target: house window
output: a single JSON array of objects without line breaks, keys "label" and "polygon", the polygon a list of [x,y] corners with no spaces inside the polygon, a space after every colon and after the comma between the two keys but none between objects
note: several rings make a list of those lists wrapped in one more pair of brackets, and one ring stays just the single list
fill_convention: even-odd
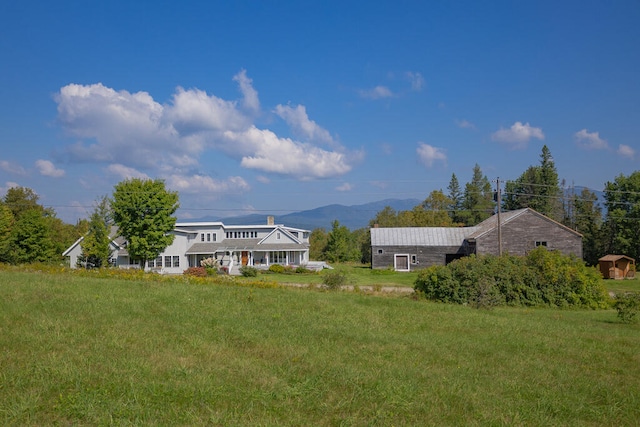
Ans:
[{"label": "house window", "polygon": [[156,259],[155,264],[156,262],[156,267],[162,267],[162,256],[158,256]]},{"label": "house window", "polygon": [[383,254],[383,249],[378,249],[377,252],[379,254]]},{"label": "house window", "polygon": [[535,244],[536,247],[541,246],[547,247],[548,245],[547,246],[547,241],[536,241]]},{"label": "house window", "polygon": [[179,267],[180,265],[179,260],[179,256],[173,256],[173,267]]},{"label": "house window", "polygon": [[276,239],[280,240],[281,238],[281,234],[279,231],[276,236]]},{"label": "house window", "polygon": [[205,240],[205,238],[204,233],[201,233],[201,241],[204,242]]},{"label": "house window", "polygon": [[207,233],[207,242],[210,242],[211,241],[211,237],[210,233]]},{"label": "house window", "polygon": [[172,262],[171,261],[171,256],[165,256],[164,259],[164,263],[165,267],[171,267]]},{"label": "house window", "polygon": [[269,253],[269,257],[270,263],[275,264],[282,264],[286,263],[286,252],[284,251],[272,251]]},{"label": "house window", "polygon": [[217,237],[216,233],[212,233],[212,241],[215,242],[217,241]]}]

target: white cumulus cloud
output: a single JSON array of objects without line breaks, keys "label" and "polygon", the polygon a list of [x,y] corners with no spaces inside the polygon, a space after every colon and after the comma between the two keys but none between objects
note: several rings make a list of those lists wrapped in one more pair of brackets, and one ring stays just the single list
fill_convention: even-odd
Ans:
[{"label": "white cumulus cloud", "polygon": [[343,192],[347,192],[352,190],[353,188],[353,186],[349,183],[346,182],[340,185],[335,188],[338,191]]},{"label": "white cumulus cloud", "polygon": [[458,120],[457,119],[456,124],[459,128],[466,129],[470,129],[475,130],[476,128],[476,126],[472,123],[464,119],[460,120]]},{"label": "white cumulus cloud", "polygon": [[447,158],[445,152],[440,148],[436,147],[420,142],[416,151],[421,162],[426,166],[430,168],[436,161],[440,161],[446,163]]},{"label": "white cumulus cloud", "polygon": [[635,156],[635,150],[631,147],[627,145],[623,144],[620,144],[618,148],[617,153],[622,156],[631,158],[632,160]]},{"label": "white cumulus cloud", "polygon": [[529,123],[524,123],[517,121],[508,129],[502,128],[492,134],[492,140],[505,143],[510,145],[511,149],[521,149],[525,148],[531,139],[535,139],[544,140],[545,136],[541,129],[536,127],[532,127]]},{"label": "white cumulus cloud", "polygon": [[599,132],[588,132],[587,129],[582,129],[574,134],[574,138],[577,144],[581,147],[587,149],[604,149],[608,148],[608,144],[606,140],[599,137]]},{"label": "white cumulus cloud", "polygon": [[134,178],[145,179],[151,179],[148,175],[133,168],[125,166],[121,164],[112,164],[107,167],[107,171],[112,174],[119,177],[121,179],[130,179]]},{"label": "white cumulus cloud", "polygon": [[200,174],[190,175],[176,175],[169,175],[166,180],[167,186],[182,193],[193,194],[197,194],[207,198],[216,198],[222,195],[232,193],[236,194],[240,193],[244,193],[250,190],[250,186],[242,177],[236,176],[230,177],[224,180],[215,179],[209,176]]},{"label": "white cumulus cloud", "polygon": [[311,144],[297,142],[287,138],[278,137],[274,132],[257,128],[253,126],[243,132],[226,131],[224,137],[237,152],[242,154],[241,165],[246,168],[259,170],[279,174],[292,176],[299,179],[306,180],[316,178],[324,178],[341,175],[352,169],[345,153],[324,150]]},{"label": "white cumulus cloud", "polygon": [[40,159],[35,162],[36,168],[41,175],[50,177],[57,178],[61,177],[65,175],[65,171],[61,169],[56,168],[52,162],[47,160]]},{"label": "white cumulus cloud", "polygon": [[379,85],[371,89],[365,90],[364,89],[359,91],[360,96],[366,99],[370,99],[375,100],[380,99],[389,98],[394,96],[393,92],[386,86]]},{"label": "white cumulus cloud", "polygon": [[257,92],[253,86],[253,81],[246,74],[246,70],[242,69],[239,73],[234,76],[233,80],[237,82],[244,97],[243,100],[243,106],[248,110],[253,112],[257,112],[260,108],[260,104]]},{"label": "white cumulus cloud", "polygon": [[425,82],[423,76],[418,72],[413,72],[409,71],[405,73],[405,76],[409,81],[411,85],[411,90],[414,91],[420,91],[423,89]]},{"label": "white cumulus cloud", "polygon": [[13,163],[5,160],[1,160],[3,161],[0,161],[0,169],[1,169],[6,172],[17,175],[24,176],[27,174],[26,170],[21,166],[18,164]]},{"label": "white cumulus cloud", "polygon": [[309,119],[305,106],[301,105],[294,106],[278,104],[275,109],[274,112],[281,118],[298,134],[308,140],[330,144],[334,144],[334,141],[329,132],[320,126],[314,121]]},{"label": "white cumulus cloud", "polygon": [[[149,175],[163,177],[191,174],[198,169],[201,156],[208,151],[218,151],[239,162],[240,166],[261,171],[287,175],[300,179],[326,178],[343,174],[351,170],[353,162],[358,160],[359,152],[349,153],[331,137],[330,133],[308,117],[304,106],[291,107],[279,105],[275,110],[293,130],[306,139],[301,141],[277,135],[271,130],[258,128],[245,112],[255,113],[260,107],[257,92],[244,69],[232,78],[237,82],[243,97],[241,106],[235,101],[226,100],[198,89],[186,89],[178,87],[168,103],[163,104],[156,101],[146,92],[117,91],[101,84],[85,85],[71,84],[63,87],[55,97],[58,107],[58,121],[66,132],[78,140],[65,149],[70,161],[105,163],[111,172],[119,176],[134,176]],[[318,144],[328,145],[329,149],[320,148]]]},{"label": "white cumulus cloud", "polygon": [[3,195],[11,188],[19,187],[20,186],[18,183],[12,182],[7,182],[6,181],[5,186],[0,187],[0,194]]}]

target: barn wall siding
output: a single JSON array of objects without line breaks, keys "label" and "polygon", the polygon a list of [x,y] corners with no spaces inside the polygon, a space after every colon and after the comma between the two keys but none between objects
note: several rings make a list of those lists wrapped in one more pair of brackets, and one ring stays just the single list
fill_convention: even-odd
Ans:
[{"label": "barn wall siding", "polygon": [[[503,252],[515,255],[525,255],[536,247],[536,242],[547,242],[547,248],[551,250],[557,250],[566,255],[574,255],[582,259],[582,237],[558,224],[533,213],[526,213],[502,225],[502,242]],[[476,244],[478,254],[498,254],[498,229],[494,229],[477,239]]]},{"label": "barn wall siding", "polygon": [[[455,254],[468,255],[468,250],[463,246],[372,246],[372,268],[379,269],[394,268],[394,255],[400,254],[416,255],[417,264],[410,264],[410,269],[413,270],[425,268],[434,265],[445,265],[446,254]],[[382,254],[378,254],[378,250],[382,250]]]}]

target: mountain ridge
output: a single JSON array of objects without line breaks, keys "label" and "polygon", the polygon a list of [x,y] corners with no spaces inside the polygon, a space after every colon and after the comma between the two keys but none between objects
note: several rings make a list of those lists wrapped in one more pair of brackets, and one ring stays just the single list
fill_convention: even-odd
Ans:
[{"label": "mountain ridge", "polygon": [[323,228],[329,231],[334,220],[338,220],[340,224],[352,230],[367,227],[370,220],[374,218],[376,214],[387,206],[397,211],[404,210],[410,210],[421,202],[419,199],[395,199],[391,198],[357,205],[350,205],[332,204],[282,215],[270,214],[255,214],[227,217],[213,217],[209,216],[195,219],[179,220],[179,222],[196,221],[200,222],[215,221],[220,221],[227,225],[246,225],[266,223],[267,216],[273,216],[276,224],[283,224],[290,227],[311,230],[318,228]]}]

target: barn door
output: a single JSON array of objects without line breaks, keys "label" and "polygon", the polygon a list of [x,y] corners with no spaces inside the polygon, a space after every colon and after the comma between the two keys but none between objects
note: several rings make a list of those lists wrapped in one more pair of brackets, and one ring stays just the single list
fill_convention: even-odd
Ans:
[{"label": "barn door", "polygon": [[394,269],[397,271],[410,271],[409,262],[409,255],[407,254],[396,254],[394,257]]}]

